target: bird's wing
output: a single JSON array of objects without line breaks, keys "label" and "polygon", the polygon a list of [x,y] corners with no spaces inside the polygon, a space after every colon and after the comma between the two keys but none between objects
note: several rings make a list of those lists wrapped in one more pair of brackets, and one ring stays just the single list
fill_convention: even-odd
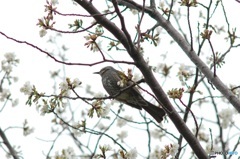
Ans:
[{"label": "bird's wing", "polygon": [[[131,88],[128,88],[130,89],[126,91],[128,91],[128,95],[129,93],[130,95],[129,99],[130,98],[128,101],[129,105],[131,104],[135,106],[135,107],[139,107],[146,106],[148,105],[147,101],[143,98],[140,92],[136,86],[135,86]],[[130,81],[129,80],[127,85],[129,86],[134,84],[134,82]]]}]

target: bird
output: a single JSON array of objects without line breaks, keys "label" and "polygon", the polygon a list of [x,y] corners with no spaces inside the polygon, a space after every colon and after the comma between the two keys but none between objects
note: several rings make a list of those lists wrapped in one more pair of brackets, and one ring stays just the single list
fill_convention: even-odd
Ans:
[{"label": "bird", "polygon": [[98,74],[101,76],[102,80],[102,84],[107,93],[115,99],[134,108],[141,110],[143,109],[147,112],[159,123],[163,120],[163,118],[166,114],[163,108],[157,106],[151,103],[144,99],[144,98],[141,94],[136,86],[131,86],[135,83],[127,77],[124,73],[118,70],[117,70],[111,66],[107,66],[103,68],[98,72],[94,72],[94,74]]}]

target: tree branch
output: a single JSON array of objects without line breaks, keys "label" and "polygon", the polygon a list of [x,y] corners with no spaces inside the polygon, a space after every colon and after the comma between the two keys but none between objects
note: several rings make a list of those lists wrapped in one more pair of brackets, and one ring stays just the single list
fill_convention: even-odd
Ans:
[{"label": "tree branch", "polygon": [[4,144],[5,144],[8,149],[10,154],[11,154],[14,159],[19,159],[19,158],[16,151],[14,149],[9,142],[5,134],[0,127],[0,135],[2,139]]}]

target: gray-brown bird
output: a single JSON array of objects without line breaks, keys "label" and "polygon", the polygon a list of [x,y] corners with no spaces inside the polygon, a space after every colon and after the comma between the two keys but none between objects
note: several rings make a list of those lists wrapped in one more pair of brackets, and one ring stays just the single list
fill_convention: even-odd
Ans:
[{"label": "gray-brown bird", "polygon": [[95,74],[100,74],[102,78],[102,82],[103,86],[109,95],[115,97],[115,99],[130,106],[140,110],[143,108],[146,111],[158,122],[160,123],[165,115],[165,111],[161,108],[156,106],[149,102],[144,99],[136,87],[131,87],[125,90],[123,89],[135,83],[127,79],[129,78],[122,72],[117,70],[110,66],[108,66],[103,68],[98,72],[95,72]]}]

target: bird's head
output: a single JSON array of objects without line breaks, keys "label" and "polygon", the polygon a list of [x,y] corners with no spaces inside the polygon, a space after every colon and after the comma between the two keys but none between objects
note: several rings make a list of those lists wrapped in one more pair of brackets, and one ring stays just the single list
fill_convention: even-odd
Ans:
[{"label": "bird's head", "polygon": [[94,74],[98,74],[102,76],[103,76],[104,73],[110,70],[116,70],[111,66],[107,66],[103,68],[98,72],[94,72]]}]

